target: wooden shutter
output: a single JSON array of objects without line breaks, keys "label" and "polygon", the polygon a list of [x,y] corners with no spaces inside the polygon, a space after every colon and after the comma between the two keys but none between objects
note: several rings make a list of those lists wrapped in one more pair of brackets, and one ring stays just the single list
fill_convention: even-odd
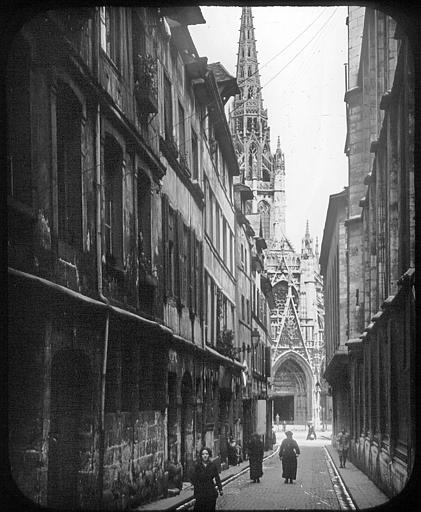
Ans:
[{"label": "wooden shutter", "polygon": [[271,375],[271,348],[269,347],[265,347],[265,375],[266,377],[270,377]]},{"label": "wooden shutter", "polygon": [[203,262],[203,245],[201,241],[197,241],[197,251],[196,274],[196,289],[197,307],[197,311],[201,319],[203,319],[204,309],[204,293],[207,293],[207,289],[205,289],[203,281],[204,277]]},{"label": "wooden shutter", "polygon": [[194,294],[194,270],[195,266],[194,255],[194,251],[195,237],[194,231],[191,227],[189,230],[188,259],[187,264],[188,292],[188,306],[194,314],[195,309]]},{"label": "wooden shutter", "polygon": [[183,295],[183,264],[183,241],[184,243],[183,223],[181,214],[178,210],[176,213],[176,245],[175,243],[176,251],[175,256],[176,264],[175,287],[175,295],[182,303]]},{"label": "wooden shutter", "polygon": [[163,294],[164,298],[168,297],[169,293],[170,285],[170,277],[169,244],[169,238],[168,227],[169,221],[168,200],[166,195],[162,195],[162,262],[163,266],[162,270],[163,288]]}]

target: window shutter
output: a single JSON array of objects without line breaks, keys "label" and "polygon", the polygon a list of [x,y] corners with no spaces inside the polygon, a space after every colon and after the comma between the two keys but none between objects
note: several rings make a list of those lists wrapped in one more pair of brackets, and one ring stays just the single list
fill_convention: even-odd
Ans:
[{"label": "window shutter", "polygon": [[203,245],[201,241],[197,241],[197,248],[196,275],[196,288],[197,310],[201,319],[203,319],[204,309],[204,293],[208,293],[204,288],[203,281],[204,277],[203,264]]},{"label": "window shutter", "polygon": [[271,375],[271,348],[269,347],[265,347],[265,375],[266,377],[270,377]]},{"label": "window shutter", "polygon": [[184,305],[188,306],[189,298],[189,280],[188,278],[189,270],[188,266],[189,262],[189,229],[183,222],[183,252],[182,257],[183,267],[183,271],[182,275],[183,279],[183,288],[182,299]]},{"label": "window shutter", "polygon": [[162,195],[162,234],[163,246],[162,250],[163,258],[162,256],[163,267],[162,271],[163,285],[163,294],[166,298],[169,294],[170,285],[169,250],[169,240],[168,225],[169,221],[168,208],[168,200],[166,195]]},{"label": "window shutter", "polygon": [[195,267],[194,252],[194,248],[195,240],[194,231],[191,227],[189,230],[188,261],[187,265],[188,285],[188,305],[192,312],[195,313],[194,290],[194,284],[195,286],[194,279],[195,279],[194,272]]},{"label": "window shutter", "polygon": [[181,213],[178,210],[176,213],[176,253],[175,257],[176,263],[176,286],[175,295],[182,303],[183,295],[183,259],[183,225]]}]

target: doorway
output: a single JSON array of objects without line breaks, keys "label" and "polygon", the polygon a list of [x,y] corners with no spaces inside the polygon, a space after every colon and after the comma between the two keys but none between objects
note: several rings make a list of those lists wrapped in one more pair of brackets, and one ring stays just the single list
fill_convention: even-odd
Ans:
[{"label": "doorway", "polygon": [[51,373],[51,395],[48,478],[48,506],[57,509],[77,509],[79,504],[77,499],[78,473],[80,469],[80,444],[81,434],[85,435],[87,431],[92,433],[92,378],[90,366],[87,356],[80,351],[70,350],[61,350],[53,357]]},{"label": "doorway", "polygon": [[168,409],[167,428],[168,450],[168,459],[175,464],[177,464],[179,454],[177,438],[178,419],[177,408],[177,377],[176,373],[170,372],[168,374]]},{"label": "doorway", "polygon": [[193,431],[193,388],[192,379],[190,373],[186,372],[183,377],[181,385],[181,396],[182,400],[181,415],[181,462],[183,466],[183,480],[188,480],[189,475],[193,462],[193,450],[194,446]]},{"label": "doorway", "polygon": [[294,424],[294,395],[288,395],[274,398],[274,417],[275,419],[278,413],[280,422],[284,421],[288,424]]}]

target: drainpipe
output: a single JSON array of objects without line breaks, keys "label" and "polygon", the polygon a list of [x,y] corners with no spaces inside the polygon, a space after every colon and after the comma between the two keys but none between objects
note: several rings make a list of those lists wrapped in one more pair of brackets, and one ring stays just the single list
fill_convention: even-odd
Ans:
[{"label": "drainpipe", "polygon": [[[103,295],[102,278],[102,240],[101,217],[101,115],[100,106],[99,102],[97,106],[96,123],[96,219],[96,237],[97,277],[98,297],[109,306],[109,300]],[[107,365],[108,349],[109,329],[110,309],[107,308],[106,314],[104,334],[104,339],[103,358],[101,374],[100,408],[99,425],[99,456],[98,479],[98,502],[101,509],[102,504],[103,489],[105,440],[105,394]]]},{"label": "drainpipe", "polygon": [[[99,101],[97,105],[96,120],[95,163],[96,189],[96,255],[97,277],[97,288],[99,299],[109,306],[109,300],[103,295],[102,276],[102,234],[101,211],[101,110]],[[110,315],[110,308],[108,306],[105,321],[103,357],[101,375],[100,405],[99,426],[99,463],[98,467],[97,496],[99,509],[102,509],[103,497],[104,464],[105,448],[105,396],[107,365]],[[96,78],[98,85],[100,82],[100,24],[97,22],[96,39],[96,66],[97,74]]]}]

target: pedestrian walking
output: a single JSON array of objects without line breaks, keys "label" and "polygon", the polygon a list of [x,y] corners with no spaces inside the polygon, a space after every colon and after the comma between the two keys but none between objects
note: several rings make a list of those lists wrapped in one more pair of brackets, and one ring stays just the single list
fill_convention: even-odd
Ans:
[{"label": "pedestrian walking", "polygon": [[232,435],[230,438],[228,446],[228,461],[229,465],[233,466],[237,465],[238,460],[237,459],[237,444]]},{"label": "pedestrian walking", "polygon": [[279,414],[276,414],[275,418],[277,429],[278,432],[279,430],[279,426],[280,418]]},{"label": "pedestrian walking", "polygon": [[341,432],[337,436],[337,447],[339,458],[341,468],[346,468],[345,464],[348,456],[348,452],[350,444],[349,435],[344,427],[343,427]]},{"label": "pedestrian walking", "polygon": [[191,480],[194,486],[194,496],[196,500],[194,510],[197,511],[215,511],[218,494],[216,490],[216,485],[219,491],[219,495],[222,496],[223,494],[222,486],[217,467],[215,463],[210,460],[212,453],[210,449],[206,447],[202,447],[199,453],[199,460],[195,465]]},{"label": "pedestrian walking", "polygon": [[300,453],[299,447],[297,443],[293,438],[293,434],[290,430],[285,433],[286,439],[283,440],[281,444],[279,453],[279,457],[282,462],[282,467],[283,469],[282,476],[285,480],[284,483],[292,483],[296,479],[297,465],[297,458]]},{"label": "pedestrian walking", "polygon": [[274,430],[272,428],[272,445],[275,445],[277,441],[276,438],[276,434]]},{"label": "pedestrian walking", "polygon": [[287,425],[285,420],[284,419],[282,424],[283,430],[283,432],[286,432]]},{"label": "pedestrian walking", "polygon": [[253,433],[248,447],[248,451],[250,464],[250,479],[254,482],[260,483],[260,479],[263,475],[262,465],[263,461],[264,449],[262,441],[257,433]]},{"label": "pedestrian walking", "polygon": [[307,437],[306,440],[312,440],[316,439],[316,435],[315,431],[314,426],[310,424],[308,431]]},{"label": "pedestrian walking", "polygon": [[238,464],[240,464],[243,460],[243,452],[242,448],[241,441],[237,441],[239,442],[236,445],[237,465]]}]

